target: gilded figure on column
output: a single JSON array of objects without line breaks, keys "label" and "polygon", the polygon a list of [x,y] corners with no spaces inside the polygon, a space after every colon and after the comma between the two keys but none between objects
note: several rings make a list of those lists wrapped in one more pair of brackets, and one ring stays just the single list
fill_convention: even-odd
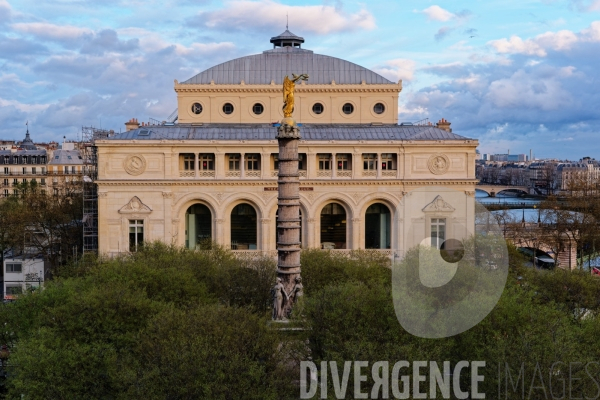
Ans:
[{"label": "gilded figure on column", "polygon": [[309,77],[308,74],[303,74],[299,75],[293,74],[292,73],[293,79],[291,79],[286,75],[283,82],[283,97],[284,103],[283,108],[284,118],[291,118],[294,110],[294,97],[295,83],[299,80],[308,80]]}]

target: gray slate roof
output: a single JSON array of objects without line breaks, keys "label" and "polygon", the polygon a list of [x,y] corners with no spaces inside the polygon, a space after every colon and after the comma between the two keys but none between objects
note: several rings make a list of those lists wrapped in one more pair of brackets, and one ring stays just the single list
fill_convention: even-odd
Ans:
[{"label": "gray slate roof", "polygon": [[[180,124],[171,126],[150,126],[116,134],[108,140],[224,140],[274,140],[277,133],[277,128],[269,124],[207,124],[200,126],[194,126],[187,124]],[[378,126],[364,125],[328,125],[306,124],[301,126],[301,135],[303,140],[337,140],[341,141],[348,140],[462,140],[469,139],[462,136],[439,129],[433,126],[411,126],[389,125]]]},{"label": "gray slate roof", "polygon": [[52,158],[48,164],[56,164],[61,165],[65,164],[72,165],[79,165],[83,164],[83,160],[79,151],[77,150],[55,150],[53,154]]},{"label": "gray slate roof", "polygon": [[228,61],[210,68],[181,83],[184,84],[210,84],[212,80],[216,84],[240,84],[242,80],[247,84],[270,84],[272,80],[280,85],[286,75],[306,73],[310,76],[307,84],[331,84],[334,79],[337,84],[361,84],[363,80],[367,84],[396,84],[376,73],[363,67],[345,60],[324,55],[316,54],[309,50],[291,47],[283,47],[265,51],[261,54],[247,56]]}]

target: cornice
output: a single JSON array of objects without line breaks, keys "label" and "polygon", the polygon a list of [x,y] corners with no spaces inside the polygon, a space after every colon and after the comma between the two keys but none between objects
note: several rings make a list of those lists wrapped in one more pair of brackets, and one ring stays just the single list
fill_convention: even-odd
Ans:
[{"label": "cornice", "polygon": [[[175,92],[180,93],[241,93],[245,92],[256,93],[269,93],[280,94],[282,89],[280,84],[262,85],[253,85],[241,84],[235,85],[229,84],[225,85],[209,84],[181,84],[176,81],[174,88]],[[341,84],[298,85],[294,88],[296,93],[346,93],[350,92],[391,93],[399,94],[402,90],[402,83],[397,84],[349,84],[339,85]]]},{"label": "cornice", "polygon": [[[376,180],[366,181],[345,179],[335,180],[305,180],[301,181],[301,187],[318,186],[456,186],[473,185],[477,184],[480,180],[474,179],[425,180],[427,179],[411,180]],[[234,186],[277,187],[277,182],[262,180],[252,181],[232,180],[200,181],[196,180],[192,181],[162,180],[134,181],[124,180],[99,180],[95,182],[100,186],[104,187],[109,186],[151,186],[155,187],[176,186]]]},{"label": "cornice", "polygon": [[[254,146],[258,147],[271,145],[273,147],[278,148],[277,140],[222,140],[186,139],[182,140],[178,139],[169,139],[153,140],[149,139],[137,140],[132,140],[98,140],[95,142],[98,147],[115,147],[134,146],[138,147],[142,146],[151,147],[176,147],[184,145],[187,148],[191,146],[197,146],[201,147],[212,146],[237,147],[241,145],[245,147],[250,147]],[[300,140],[299,147],[302,148],[307,146],[316,147],[335,147],[337,150],[341,146],[355,146],[370,147],[395,145],[405,147],[445,147],[449,146],[464,147],[477,147],[479,143],[477,139],[466,139],[462,140],[367,140],[316,140],[312,141]]]}]

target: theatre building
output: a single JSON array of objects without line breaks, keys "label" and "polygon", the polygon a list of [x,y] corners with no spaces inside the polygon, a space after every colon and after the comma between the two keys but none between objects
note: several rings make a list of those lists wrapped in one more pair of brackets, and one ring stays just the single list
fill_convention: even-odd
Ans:
[{"label": "theatre building", "polygon": [[309,74],[309,80],[296,83],[294,119],[300,124],[299,158],[302,247],[338,250],[373,249],[398,255],[424,240],[438,247],[466,226],[474,225],[472,207],[463,203],[475,193],[475,162],[477,141],[452,133],[449,122],[441,119],[436,125],[398,124],[398,98],[402,88],[401,82],[392,82],[372,71],[348,61],[314,53],[303,48],[304,39],[286,31],[271,39],[272,49],[217,65],[174,85],[178,106],[177,121],[154,125],[139,124],[135,118],[126,123],[127,131],[96,142],[98,154],[99,251],[105,254],[134,251],[145,241],[159,240],[194,249],[204,240],[212,240],[239,252],[272,252],[276,250],[277,183],[278,165],[277,122],[283,119],[282,81],[286,75]]}]

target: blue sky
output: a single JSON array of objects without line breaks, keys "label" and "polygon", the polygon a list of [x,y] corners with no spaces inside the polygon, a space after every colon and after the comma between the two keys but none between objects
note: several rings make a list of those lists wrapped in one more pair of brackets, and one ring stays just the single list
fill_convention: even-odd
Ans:
[{"label": "blue sky", "polygon": [[14,1],[0,0],[0,139],[22,139],[27,120],[34,140],[76,139],[83,124],[118,130],[131,118],[164,120],[176,107],[173,79],[182,81],[215,64],[270,48],[269,38],[284,31],[287,12],[291,31],[306,38],[305,47],[319,53],[340,57],[370,68],[395,81],[402,79],[405,87],[400,96],[399,121],[448,118],[455,133],[479,139],[481,153],[528,153],[531,148],[536,156],[575,160],[585,156],[600,158],[600,0],[404,1],[357,2],[340,0],[310,1],[238,0],[234,1],[188,0],[152,1],[26,0]]}]

